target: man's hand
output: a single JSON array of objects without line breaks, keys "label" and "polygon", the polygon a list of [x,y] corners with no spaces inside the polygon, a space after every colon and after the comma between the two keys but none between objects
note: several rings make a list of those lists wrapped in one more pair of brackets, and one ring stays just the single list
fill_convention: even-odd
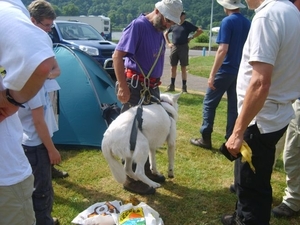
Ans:
[{"label": "man's hand", "polygon": [[119,101],[123,104],[129,101],[130,97],[130,90],[127,85],[124,85],[124,87],[119,86],[118,88],[118,92],[117,95]]},{"label": "man's hand", "polygon": [[235,135],[231,135],[225,145],[232,156],[237,157],[238,153],[240,153],[240,151],[243,141],[243,136],[238,137]]},{"label": "man's hand", "polygon": [[212,78],[213,77],[209,77],[208,80],[208,85],[210,89],[215,90],[216,89],[214,85],[214,77]]}]

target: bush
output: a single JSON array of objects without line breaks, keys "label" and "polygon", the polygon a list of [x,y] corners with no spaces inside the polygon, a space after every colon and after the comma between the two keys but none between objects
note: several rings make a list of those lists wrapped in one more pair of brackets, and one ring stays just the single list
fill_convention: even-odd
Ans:
[{"label": "bush", "polygon": [[202,33],[202,34],[197,37],[195,41],[198,43],[209,43],[209,35],[205,32]]}]

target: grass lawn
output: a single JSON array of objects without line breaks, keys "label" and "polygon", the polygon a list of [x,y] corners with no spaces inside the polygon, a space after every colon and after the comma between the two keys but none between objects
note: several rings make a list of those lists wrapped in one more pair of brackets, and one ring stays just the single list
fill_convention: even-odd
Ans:
[{"label": "grass lawn", "polygon": [[[189,144],[190,137],[199,137],[199,126],[202,121],[202,106],[203,96],[198,94],[183,94],[179,100],[179,117],[177,125],[177,150],[175,160],[175,178],[166,180],[162,187],[157,189],[157,194],[150,196],[135,195],[123,190],[122,185],[114,180],[109,170],[108,165],[100,150],[61,150],[63,160],[60,168],[70,173],[69,178],[53,180],[55,194],[53,216],[58,217],[61,225],[68,225],[77,214],[96,202],[119,200],[124,201],[129,200],[131,195],[135,196],[138,200],[146,203],[160,213],[165,225],[215,225],[220,224],[220,218],[223,214],[232,213],[235,207],[236,196],[230,193],[228,189],[233,180],[233,164],[217,151],[224,140],[226,113],[226,100],[221,102],[217,112],[213,136],[213,151],[206,150]],[[272,182],[274,194],[273,198],[275,206],[281,202],[285,184],[285,176],[282,165],[282,160],[279,160],[272,177]],[[156,153],[158,170],[167,175],[167,161],[166,146],[162,146]],[[278,219],[272,218],[271,225],[294,225],[299,224],[300,216],[292,219]]]}]

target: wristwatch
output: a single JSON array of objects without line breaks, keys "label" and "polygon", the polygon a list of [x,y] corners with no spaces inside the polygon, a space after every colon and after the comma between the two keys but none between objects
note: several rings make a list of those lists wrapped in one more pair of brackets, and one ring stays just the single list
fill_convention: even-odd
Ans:
[{"label": "wristwatch", "polygon": [[25,106],[21,103],[17,102],[11,95],[10,96],[9,89],[6,89],[6,97],[9,102],[14,105],[20,107],[25,108]]}]

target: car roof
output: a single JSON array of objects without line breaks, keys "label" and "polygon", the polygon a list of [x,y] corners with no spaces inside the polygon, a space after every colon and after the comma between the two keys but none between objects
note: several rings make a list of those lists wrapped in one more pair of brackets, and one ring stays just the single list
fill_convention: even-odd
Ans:
[{"label": "car roof", "polygon": [[89,25],[89,24],[81,22],[74,20],[56,20],[53,22],[58,23],[62,23],[77,24],[84,24]]}]

